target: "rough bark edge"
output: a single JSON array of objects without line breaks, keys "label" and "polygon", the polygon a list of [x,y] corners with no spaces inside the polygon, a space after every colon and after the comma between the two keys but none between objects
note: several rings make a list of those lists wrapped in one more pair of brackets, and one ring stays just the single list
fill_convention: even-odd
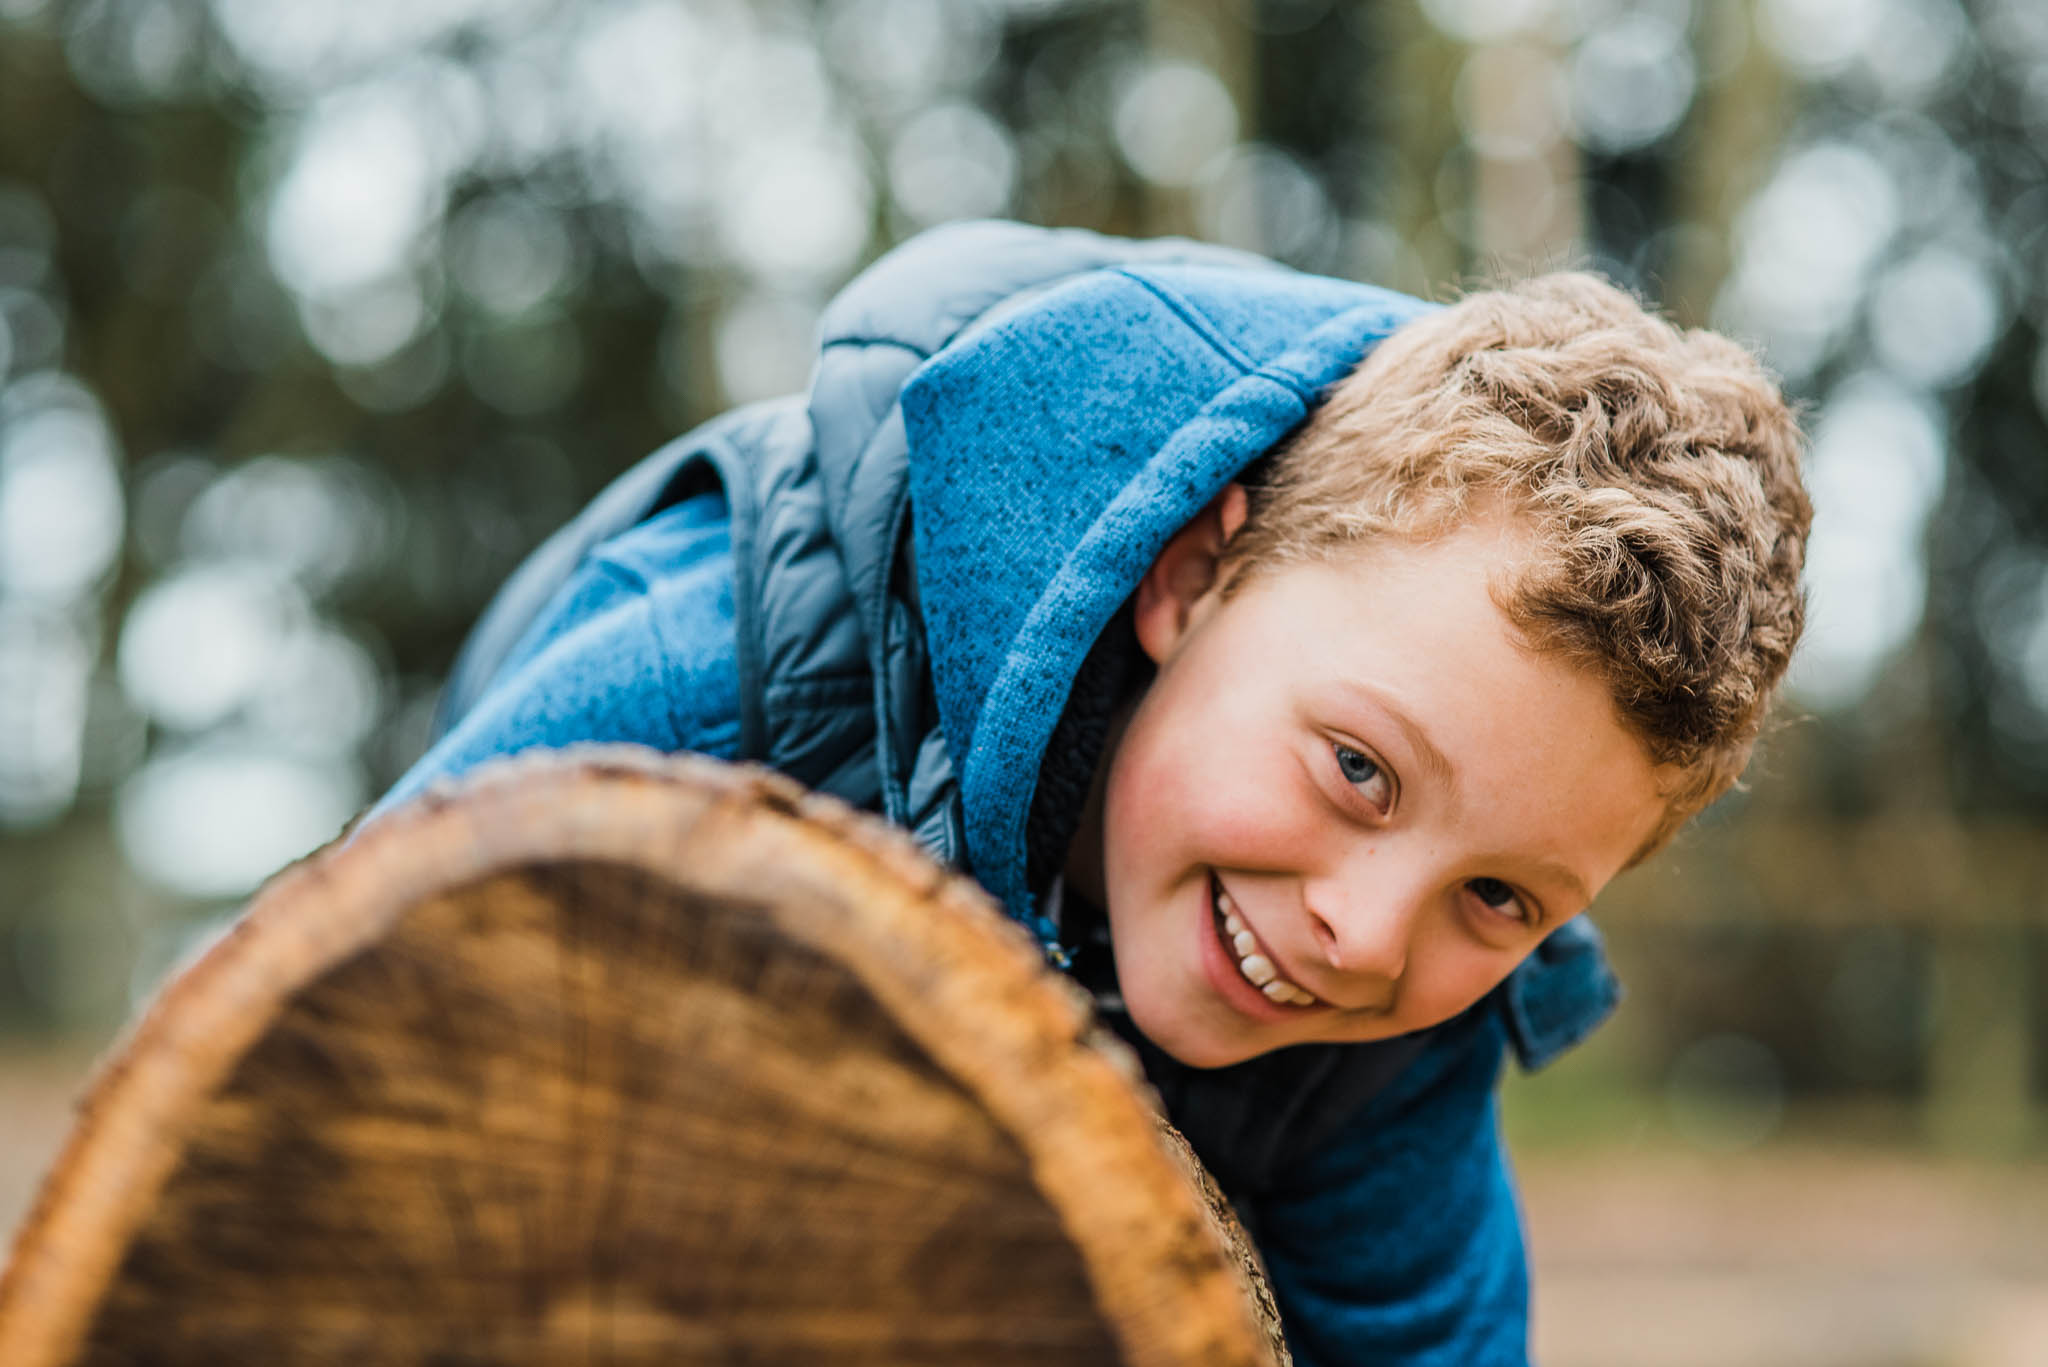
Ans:
[{"label": "rough bark edge", "polygon": [[[92,1079],[72,1132],[18,1232],[0,1283],[0,1342],[12,1367],[60,1367],[73,1355],[122,1256],[183,1151],[173,1142],[293,992],[368,944],[418,901],[516,863],[555,858],[613,859],[657,868],[697,846],[726,853],[751,843],[762,856],[810,841],[816,861],[758,861],[791,880],[793,894],[770,909],[785,931],[837,954],[913,1037],[1015,1135],[1078,1250],[1128,1363],[1268,1367],[1274,1362],[1221,1236],[1169,1155],[1140,1093],[1136,1061],[1096,1027],[1080,990],[1044,970],[1036,945],[969,880],[938,870],[902,832],[766,770],[624,746],[581,746],[495,762],[361,828],[274,877],[221,939],[165,986]],[[850,917],[816,913],[839,902],[886,933],[861,935]],[[742,857],[715,870],[727,877],[750,862]],[[760,884],[730,892],[760,897]]]}]

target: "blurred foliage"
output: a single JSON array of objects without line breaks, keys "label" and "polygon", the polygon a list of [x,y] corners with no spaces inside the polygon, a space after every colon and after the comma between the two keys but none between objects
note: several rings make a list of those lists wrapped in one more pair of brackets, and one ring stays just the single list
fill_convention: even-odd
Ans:
[{"label": "blurred foliage", "polygon": [[[435,686],[470,619],[517,559],[626,463],[723,405],[801,386],[816,315],[834,288],[891,243],[942,219],[991,213],[1131,233],[1181,231],[1262,250],[1294,265],[1434,294],[1504,273],[1585,262],[1759,346],[1806,405],[1814,441],[1813,632],[1791,711],[1752,784],[1667,861],[1617,887],[1610,923],[1643,1001],[1605,1067],[1693,1095],[2039,1093],[2048,1072],[2033,856],[2048,803],[2048,174],[2048,13],[2030,0],[1382,0],[297,0],[0,0],[0,1028],[99,1027],[271,868],[322,841],[418,753]],[[1949,882],[1866,874],[1841,853],[1895,830],[1940,847]],[[1973,1078],[1988,1013],[2024,1017],[2019,1089]],[[1975,902],[1993,948],[1974,958],[1941,929],[1953,901]]]}]

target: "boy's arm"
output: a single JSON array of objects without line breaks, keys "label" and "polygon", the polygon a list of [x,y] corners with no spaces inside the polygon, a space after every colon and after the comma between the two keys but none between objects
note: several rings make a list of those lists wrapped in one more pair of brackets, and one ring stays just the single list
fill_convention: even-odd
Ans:
[{"label": "boy's arm", "polygon": [[738,752],[739,713],[731,551],[721,502],[694,500],[662,513],[594,550],[576,570],[472,707],[380,800],[373,815],[416,795],[435,780],[454,777],[490,759],[532,748],[556,748],[582,742],[630,742],[670,751],[690,750],[729,758]]},{"label": "boy's arm", "polygon": [[1451,1024],[1362,1115],[1279,1188],[1250,1203],[1251,1223],[1283,1314],[1289,1344],[1299,1367],[1396,1367],[1525,1367],[1527,1361],[1528,1275],[1516,1197],[1499,1138],[1495,1086],[1506,1041],[1501,1018],[1489,1002]]}]

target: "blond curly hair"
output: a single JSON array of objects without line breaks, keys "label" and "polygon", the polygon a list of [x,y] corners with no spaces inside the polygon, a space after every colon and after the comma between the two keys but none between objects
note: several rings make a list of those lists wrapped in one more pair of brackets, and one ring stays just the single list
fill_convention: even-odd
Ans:
[{"label": "blond curly hair", "polygon": [[1667,816],[1639,859],[1739,779],[1804,624],[1799,578],[1812,509],[1799,474],[1801,432],[1777,385],[1748,350],[1715,333],[1677,328],[1610,284],[1584,273],[1558,273],[1475,294],[1400,327],[1329,393],[1307,423],[1248,474],[1249,517],[1226,551],[1232,591],[1268,565],[1318,558],[1387,534],[1425,540],[1496,509],[1520,521],[1535,553],[1494,587],[1495,599],[1532,645],[1595,671],[1654,763],[1674,771]]}]

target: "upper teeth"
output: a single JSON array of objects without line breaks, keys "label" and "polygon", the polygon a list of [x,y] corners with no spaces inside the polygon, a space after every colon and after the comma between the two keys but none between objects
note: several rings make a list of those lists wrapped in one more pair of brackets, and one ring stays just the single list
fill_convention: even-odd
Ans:
[{"label": "upper teeth", "polygon": [[1240,973],[1269,999],[1278,1003],[1302,1005],[1318,1004],[1319,999],[1281,975],[1273,961],[1259,951],[1258,942],[1240,916],[1228,892],[1218,883],[1215,887],[1216,908],[1223,919],[1224,934],[1237,959]]}]

